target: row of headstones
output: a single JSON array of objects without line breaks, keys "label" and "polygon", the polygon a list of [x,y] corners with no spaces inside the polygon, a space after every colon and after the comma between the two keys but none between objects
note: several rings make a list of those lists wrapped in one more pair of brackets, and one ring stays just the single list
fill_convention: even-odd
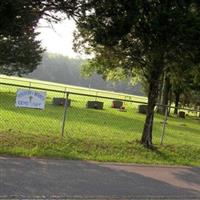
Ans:
[{"label": "row of headstones", "polygon": [[[105,103],[98,101],[87,101],[86,106],[86,108],[90,108],[102,110],[103,108],[103,104]],[[123,102],[118,100],[113,100],[112,103],[111,107],[113,108],[124,109],[123,104]],[[53,104],[55,105],[59,105],[64,106],[65,104],[66,99],[64,98],[53,98]],[[139,105],[138,108],[138,112],[144,114],[146,114],[147,110],[147,105]],[[183,118],[185,118],[185,112],[181,111],[178,113],[178,117]],[[68,99],[67,102],[67,106],[70,107],[71,105],[71,99]]]},{"label": "row of headstones", "polygon": [[[102,110],[103,108],[103,104],[105,103],[98,101],[87,101],[86,106],[86,108],[90,108]],[[64,98],[58,98],[54,97],[53,100],[53,104],[56,105],[64,106],[66,103],[66,99]],[[122,101],[114,100],[113,99],[111,107],[114,108],[119,108],[119,109],[123,107],[123,103]],[[70,107],[71,105],[71,99],[68,99],[67,102],[67,106]]]},{"label": "row of headstones", "polygon": [[[138,112],[144,114],[146,114],[147,110],[147,105],[139,105],[138,108]],[[185,112],[181,111],[179,111],[178,116],[180,118],[185,118]]]}]

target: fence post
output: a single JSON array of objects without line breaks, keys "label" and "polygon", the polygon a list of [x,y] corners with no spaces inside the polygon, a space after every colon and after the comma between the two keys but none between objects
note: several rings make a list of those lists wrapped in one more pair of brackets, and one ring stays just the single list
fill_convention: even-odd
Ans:
[{"label": "fence post", "polygon": [[[163,144],[163,140],[164,138],[166,125],[167,121],[168,113],[168,106],[166,106],[165,113],[165,117],[163,123],[162,133],[160,143],[161,146]],[[164,105],[163,104],[163,106],[164,106]]]},{"label": "fence post", "polygon": [[65,124],[67,112],[68,102],[69,93],[67,91],[66,95],[64,107],[64,112],[62,124],[61,136],[63,137],[64,135]]},{"label": "fence post", "polygon": [[96,91],[95,101],[97,101],[97,98],[98,92]]},{"label": "fence post", "polygon": [[67,89],[68,88],[64,87],[64,94],[63,98],[66,98],[66,93]]},{"label": "fence post", "polygon": [[31,88],[31,82],[29,82],[29,91]]}]

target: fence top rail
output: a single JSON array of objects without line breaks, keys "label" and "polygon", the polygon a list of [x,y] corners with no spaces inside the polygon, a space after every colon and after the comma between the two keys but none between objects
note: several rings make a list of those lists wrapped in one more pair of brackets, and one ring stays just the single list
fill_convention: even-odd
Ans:
[{"label": "fence top rail", "polygon": [[[69,91],[65,90],[66,91],[61,90],[49,89],[45,88],[28,86],[22,85],[17,84],[5,83],[0,82],[1,85],[6,85],[15,87],[19,87],[31,89],[43,90],[46,91],[59,93],[68,94],[83,96],[99,98],[113,100],[118,100],[120,101],[134,103],[143,104],[147,105],[149,103],[142,101],[144,102],[140,101],[130,100],[112,97],[108,97],[104,96],[94,95],[79,93]],[[180,110],[182,110],[194,112],[200,112],[200,110],[196,110],[187,108],[176,107],[174,106],[166,105],[156,104],[156,106],[163,106],[169,108],[176,108]]]},{"label": "fence top rail", "polygon": [[123,99],[119,98],[102,96],[98,95],[85,94],[81,93],[73,92],[65,90],[66,91],[60,90],[50,89],[38,87],[27,86],[18,84],[6,83],[4,83],[0,82],[1,85],[6,85],[16,87],[18,87],[32,89],[42,90],[52,92],[67,94],[70,94],[82,96],[92,97],[105,99],[116,100],[127,102],[135,103],[144,104],[145,104],[146,106],[147,102],[138,101]]}]

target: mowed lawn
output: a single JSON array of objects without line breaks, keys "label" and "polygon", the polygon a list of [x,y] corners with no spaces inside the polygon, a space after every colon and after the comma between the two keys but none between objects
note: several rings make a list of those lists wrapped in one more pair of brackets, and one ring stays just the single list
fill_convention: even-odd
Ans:
[{"label": "mowed lawn", "polygon": [[[35,156],[40,157],[47,157],[104,161],[142,163],[184,165],[189,165],[200,166],[200,120],[193,117],[188,117],[185,119],[179,119],[174,116],[169,116],[164,139],[164,145],[160,146],[160,139],[162,131],[162,124],[164,117],[160,115],[155,115],[155,120],[153,134],[153,141],[156,148],[153,150],[146,150],[139,142],[143,127],[145,115],[137,113],[137,103],[125,103],[126,112],[121,112],[117,109],[110,108],[112,100],[78,95],[68,95],[72,102],[71,105],[67,110],[67,115],[64,133],[64,137],[61,137],[61,129],[63,120],[64,108],[61,106],[56,106],[52,104],[52,97],[63,97],[63,93],[47,92],[46,106],[44,110],[17,108],[15,106],[16,91],[18,87],[1,85],[0,90],[0,154],[5,154],[31,157]],[[85,107],[87,100],[96,100],[104,102],[104,110],[88,109]]]}]

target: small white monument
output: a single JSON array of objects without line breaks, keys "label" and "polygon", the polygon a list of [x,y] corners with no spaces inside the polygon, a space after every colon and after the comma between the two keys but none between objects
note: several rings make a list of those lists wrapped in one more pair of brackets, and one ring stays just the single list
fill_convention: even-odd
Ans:
[{"label": "small white monument", "polygon": [[45,106],[46,92],[30,90],[20,89],[17,90],[16,102],[15,106],[18,107],[32,108],[43,109],[45,108]]}]

